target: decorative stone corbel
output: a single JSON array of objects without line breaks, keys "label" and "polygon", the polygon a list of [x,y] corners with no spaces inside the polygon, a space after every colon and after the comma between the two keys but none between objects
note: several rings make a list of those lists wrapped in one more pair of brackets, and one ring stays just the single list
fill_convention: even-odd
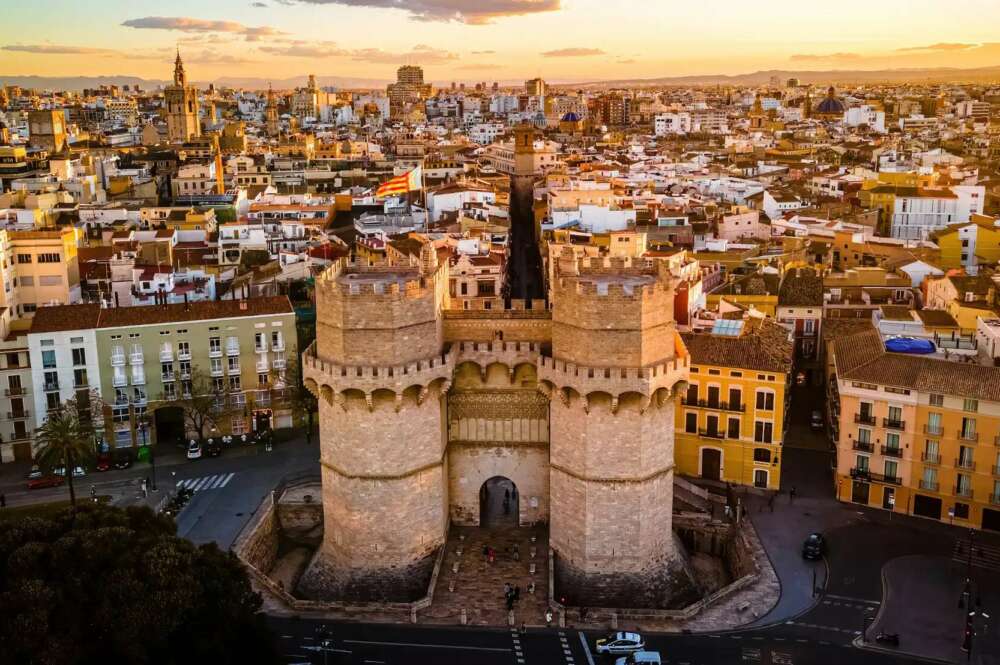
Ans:
[{"label": "decorative stone corbel", "polygon": [[589,395],[583,396],[583,408],[584,412],[588,415],[590,414],[590,399]]},{"label": "decorative stone corbel", "polygon": [[373,396],[373,392],[365,392],[364,394],[366,403],[368,407],[369,412],[372,412],[374,409]]},{"label": "decorative stone corbel", "polygon": [[417,402],[418,405],[422,405],[424,401],[425,401],[429,394],[429,386],[424,385],[426,386],[422,386],[418,395]]},{"label": "decorative stone corbel", "polygon": [[610,408],[613,415],[617,415],[618,410],[619,406],[619,395],[612,395]]},{"label": "decorative stone corbel", "polygon": [[395,410],[398,414],[401,410],[403,402],[403,393],[398,391],[395,395]]},{"label": "decorative stone corbel", "polygon": [[335,402],[345,413],[347,410],[347,402],[345,396],[340,392],[336,392],[332,394],[332,399],[330,400],[331,406]]}]

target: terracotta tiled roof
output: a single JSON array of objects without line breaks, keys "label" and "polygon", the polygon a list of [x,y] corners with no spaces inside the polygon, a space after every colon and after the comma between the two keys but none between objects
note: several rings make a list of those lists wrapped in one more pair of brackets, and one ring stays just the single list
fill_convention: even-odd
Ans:
[{"label": "terracotta tiled roof", "polygon": [[110,308],[103,309],[97,304],[87,304],[40,307],[33,318],[31,332],[36,333],[170,323],[293,313],[293,309],[286,295],[242,300],[207,301],[162,305]]},{"label": "terracotta tiled roof", "polygon": [[793,347],[788,338],[789,333],[786,329],[769,321],[762,321],[760,324],[747,320],[748,332],[738,337],[730,337],[715,335],[708,333],[683,333],[682,338],[691,356],[691,364],[714,365],[763,371],[789,373],[792,367]]},{"label": "terracotta tiled roof", "polygon": [[821,306],[823,302],[823,279],[812,270],[793,270],[786,273],[781,285],[778,298],[779,306],[803,306],[816,305]]}]

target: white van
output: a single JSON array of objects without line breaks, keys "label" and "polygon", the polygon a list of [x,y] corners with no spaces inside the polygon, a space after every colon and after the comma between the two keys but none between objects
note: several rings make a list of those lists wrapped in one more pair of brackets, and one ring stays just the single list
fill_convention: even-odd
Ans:
[{"label": "white van", "polygon": [[616,660],[615,665],[661,665],[661,657],[659,652],[651,651],[639,651],[620,658]]}]

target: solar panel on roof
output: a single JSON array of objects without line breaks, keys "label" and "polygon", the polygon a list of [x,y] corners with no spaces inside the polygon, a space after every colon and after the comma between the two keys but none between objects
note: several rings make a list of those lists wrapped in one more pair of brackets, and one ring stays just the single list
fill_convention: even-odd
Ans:
[{"label": "solar panel on roof", "polygon": [[712,334],[720,336],[736,337],[741,335],[743,329],[744,321],[742,320],[718,320],[713,324]]}]

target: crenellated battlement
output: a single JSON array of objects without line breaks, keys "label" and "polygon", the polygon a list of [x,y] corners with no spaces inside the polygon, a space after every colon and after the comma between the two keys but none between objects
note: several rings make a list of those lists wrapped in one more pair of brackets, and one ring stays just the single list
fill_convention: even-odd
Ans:
[{"label": "crenellated battlement", "polygon": [[409,265],[392,265],[385,263],[366,263],[344,259],[337,261],[322,273],[317,281],[318,289],[333,289],[344,297],[359,296],[401,298],[419,298],[434,290],[437,283],[441,280],[447,281],[447,276],[441,274],[447,267],[435,265],[427,269],[411,257]]}]

